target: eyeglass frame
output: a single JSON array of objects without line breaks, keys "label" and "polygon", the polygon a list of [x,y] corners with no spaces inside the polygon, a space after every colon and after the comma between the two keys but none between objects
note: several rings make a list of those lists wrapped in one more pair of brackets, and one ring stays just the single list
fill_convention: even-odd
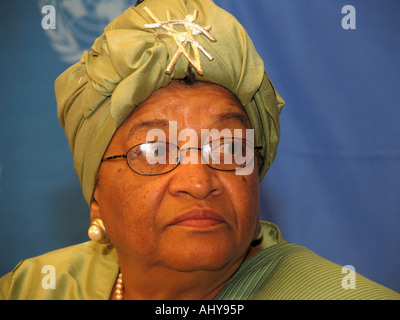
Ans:
[{"label": "eyeglass frame", "polygon": [[[225,170],[212,167],[203,157],[203,147],[210,145],[213,141],[222,140],[221,139],[216,139],[212,140],[205,144],[201,147],[195,147],[181,148],[177,145],[173,143],[166,141],[148,141],[137,144],[132,147],[128,150],[126,154],[116,155],[108,157],[102,159],[101,162],[102,163],[106,161],[121,158],[125,158],[127,164],[132,171],[141,175],[150,176],[155,176],[165,174],[170,172],[177,168],[181,162],[181,152],[193,149],[194,150],[199,150],[202,158],[205,162],[206,165],[212,169],[220,171],[233,171],[243,169],[246,167],[240,167],[238,168]],[[151,174],[138,172],[131,166],[128,160],[128,155],[131,150],[141,145],[154,143],[157,142],[163,142],[175,146],[178,150],[177,154],[178,154],[177,162],[175,166],[171,169],[167,171],[160,173]],[[256,152],[264,148],[261,146],[254,146],[254,151]],[[233,139],[238,139],[243,141],[250,142],[248,139],[243,138],[229,137]],[[251,161],[253,161],[255,154],[254,153]]]}]

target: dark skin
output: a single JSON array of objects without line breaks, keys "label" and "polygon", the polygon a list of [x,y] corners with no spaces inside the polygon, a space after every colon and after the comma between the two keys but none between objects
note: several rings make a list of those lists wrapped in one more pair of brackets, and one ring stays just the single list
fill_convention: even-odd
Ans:
[{"label": "dark skin", "polygon": [[[143,176],[132,171],[123,159],[102,162],[98,175],[98,179],[91,208],[91,219],[102,218],[107,232],[117,251],[124,282],[124,299],[213,299],[222,289],[244,260],[258,251],[250,245],[258,225],[259,184],[256,158],[253,173],[246,175],[238,175],[230,171],[217,171],[198,161],[181,164],[171,172],[156,176]],[[173,120],[177,122],[178,133],[185,129],[191,129],[201,138],[201,129],[248,129],[250,125],[245,112],[234,96],[227,90],[217,85],[198,82],[189,86],[174,81],[169,85],[158,90],[134,110],[132,114],[115,133],[103,157],[126,153],[133,145],[145,142],[147,132],[155,126],[170,135],[164,121]],[[201,157],[197,151],[190,157]],[[182,220],[181,216],[188,213],[189,217]],[[191,143],[187,140],[177,144]]]}]

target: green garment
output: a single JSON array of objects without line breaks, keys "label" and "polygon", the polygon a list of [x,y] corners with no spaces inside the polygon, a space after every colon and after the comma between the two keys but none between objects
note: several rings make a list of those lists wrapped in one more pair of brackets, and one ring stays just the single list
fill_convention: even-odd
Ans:
[{"label": "green garment", "polygon": [[[278,228],[273,223],[263,222],[264,234],[263,242],[259,246],[262,250],[244,262],[215,299],[249,299],[253,300],[264,299],[400,299],[400,294],[393,291],[356,274],[356,289],[346,289],[342,288],[342,280],[347,275],[342,273],[342,267],[326,260],[307,249],[299,245],[287,243],[282,239]],[[90,241],[85,243],[54,251],[35,258],[24,260],[11,272],[0,279],[0,299],[34,299],[45,300],[49,299],[70,300],[75,299],[98,300],[108,300],[119,271],[116,250],[112,245],[103,245]],[[55,289],[43,288],[48,283],[46,277],[51,274],[45,268],[50,265],[56,273]]]}]

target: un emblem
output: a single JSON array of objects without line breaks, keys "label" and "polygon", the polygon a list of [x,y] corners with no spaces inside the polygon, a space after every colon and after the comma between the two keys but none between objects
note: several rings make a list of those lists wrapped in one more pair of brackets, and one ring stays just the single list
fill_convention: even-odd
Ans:
[{"label": "un emblem", "polygon": [[[107,0],[38,0],[39,7],[43,14],[54,14],[54,20],[50,22],[56,27],[48,28],[43,28],[46,35],[52,48],[58,53],[60,60],[69,64],[77,62],[81,57],[84,50],[89,50],[95,39],[103,33],[104,27],[116,17],[126,10],[131,6],[132,1],[126,0],[115,0],[111,1]],[[45,8],[52,8],[47,13]]]}]

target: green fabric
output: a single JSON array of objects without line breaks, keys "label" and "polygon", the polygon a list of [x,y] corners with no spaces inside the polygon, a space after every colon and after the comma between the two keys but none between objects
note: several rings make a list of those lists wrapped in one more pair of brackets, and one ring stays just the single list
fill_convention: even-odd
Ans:
[{"label": "green fabric", "polygon": [[[188,74],[189,61],[181,55],[171,75],[165,73],[166,68],[177,49],[177,45],[171,37],[156,38],[154,34],[165,31],[161,28],[145,29],[143,25],[155,23],[144,10],[144,6],[149,7],[161,21],[167,20],[166,11],[170,11],[173,19],[183,19],[197,9],[199,13],[196,23],[204,27],[210,25],[212,28],[210,32],[216,41],[211,41],[202,34],[194,35],[195,39],[215,58],[211,61],[200,51],[200,56],[204,72],[202,77],[194,71],[197,80],[216,83],[226,88],[235,94],[245,108],[255,133],[256,144],[264,147],[260,156],[260,181],[270,167],[275,156],[280,133],[279,124],[279,114],[284,102],[274,89],[264,69],[264,65],[247,33],[234,17],[208,0],[147,0],[142,4],[130,8],[106,27],[104,33],[95,42],[90,53],[85,51],[80,61],[72,66],[57,78],[55,85],[58,117],[68,139],[74,158],[74,166],[81,183],[86,202],[91,202],[96,176],[102,156],[112,136],[116,130],[130,114],[134,108],[158,89],[169,84],[172,80],[184,78]],[[183,26],[176,26],[177,31]]]},{"label": "green fabric", "polygon": [[305,247],[288,243],[275,245],[258,253],[243,263],[239,270],[233,275],[224,288],[217,296],[216,300],[331,300],[387,300],[391,299],[400,300],[399,294],[356,273],[355,282],[355,289],[343,289],[342,281],[346,274],[342,273],[342,266],[333,263],[317,255]]},{"label": "green fabric", "polygon": [[[277,227],[273,223],[263,222],[264,240],[259,246],[262,250],[244,262],[215,299],[349,299],[400,299],[400,294],[356,274],[356,289],[343,289],[341,285],[344,274],[341,273],[342,267],[320,257],[304,247],[288,243],[283,240]],[[48,300],[46,299],[69,300],[75,299],[84,300],[108,300],[119,271],[116,251],[112,245],[103,245],[90,241],[85,243],[51,252],[40,256],[22,261],[14,270],[0,279],[0,299],[22,300],[29,299]],[[43,289],[41,280],[47,275],[42,272],[42,268],[47,265],[53,266],[56,273],[56,289]]]},{"label": "green fabric", "polygon": [[[81,244],[53,251],[37,257],[21,261],[14,270],[0,279],[0,299],[13,300],[101,300],[108,299],[119,271],[118,259],[113,245],[101,245],[93,241],[89,241]],[[43,289],[42,282],[47,273],[42,273],[42,268],[49,265],[53,267],[56,273],[56,289]]]}]

